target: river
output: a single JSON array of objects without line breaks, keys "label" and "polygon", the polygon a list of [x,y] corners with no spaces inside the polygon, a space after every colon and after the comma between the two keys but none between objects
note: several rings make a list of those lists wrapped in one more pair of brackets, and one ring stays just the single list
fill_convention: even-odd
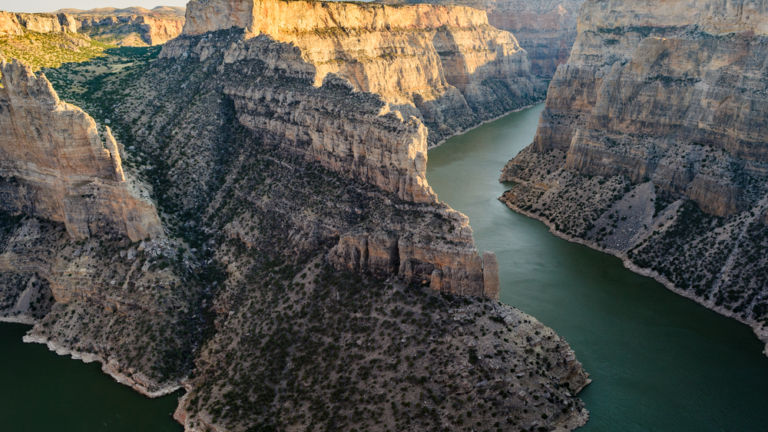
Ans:
[{"label": "river", "polygon": [[501,169],[508,160],[532,141],[543,104],[512,114],[451,139],[429,153],[427,178],[441,200],[468,215],[479,249],[495,251],[500,265],[501,300],[531,314],[566,338],[594,381],[581,394],[591,414],[585,432],[673,431],[678,432],[731,431],[735,432],[768,431],[768,359],[762,355],[762,345],[747,326],[719,315],[666,289],[654,280],[629,272],[617,258],[554,237],[542,223],[513,212],[496,199],[506,190],[498,181]]},{"label": "river", "polygon": [[171,418],[179,397],[172,395],[157,399],[148,399],[126,386],[120,385],[102,371],[97,363],[87,364],[57,355],[40,344],[24,344],[21,338],[30,327],[18,324],[0,323],[0,430],[6,432],[179,432],[184,429]]},{"label": "river", "polygon": [[[496,199],[505,189],[497,180],[504,163],[533,139],[542,105],[515,113],[454,138],[429,153],[428,179],[440,198],[469,216],[479,248],[497,252],[502,285],[501,300],[532,314],[568,340],[594,381],[581,393],[592,415],[585,432],[714,431],[768,431],[768,359],[761,355],[762,346],[746,326],[723,317],[669,291],[656,282],[625,270],[618,259],[565,241],[551,235],[543,224],[512,212]],[[0,424],[4,432],[63,432],[122,431],[177,432],[182,428],[170,418],[177,401],[174,395],[152,401],[115,382],[95,364],[86,364],[55,355],[42,345],[21,343],[21,338],[28,326],[0,323]]]}]

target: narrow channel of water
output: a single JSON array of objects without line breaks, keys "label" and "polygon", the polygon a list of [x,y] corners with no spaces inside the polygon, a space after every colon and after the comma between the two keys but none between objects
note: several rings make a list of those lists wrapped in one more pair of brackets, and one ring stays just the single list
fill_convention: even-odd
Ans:
[{"label": "narrow channel of water", "polygon": [[618,259],[557,238],[541,223],[510,211],[497,199],[506,189],[498,181],[500,170],[508,160],[532,141],[543,104],[511,115],[451,139],[429,153],[428,180],[441,199],[469,216],[479,249],[495,251],[499,259],[501,283],[501,300],[535,316],[568,340],[594,381],[582,394],[592,418],[583,430],[593,432],[705,431],[768,432],[768,359],[761,354],[762,346],[748,327],[719,315],[673,293],[651,279],[639,276],[625,269]]},{"label": "narrow channel of water", "polygon": [[178,432],[184,429],[171,418],[179,397],[173,395],[157,399],[148,399],[126,386],[120,385],[102,371],[97,363],[87,364],[51,353],[44,345],[22,343],[22,337],[29,327],[17,324],[0,323],[0,431],[17,432]]}]

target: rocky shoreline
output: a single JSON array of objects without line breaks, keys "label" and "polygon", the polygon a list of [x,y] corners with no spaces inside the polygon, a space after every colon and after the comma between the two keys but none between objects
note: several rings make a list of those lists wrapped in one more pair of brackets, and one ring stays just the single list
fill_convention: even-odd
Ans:
[{"label": "rocky shoreline", "polygon": [[539,104],[544,103],[544,99],[537,101],[519,108],[513,109],[497,116],[486,120],[481,121],[478,125],[472,126],[441,139],[441,140],[434,144],[429,144],[428,149],[436,148],[444,144],[448,140],[454,137],[462,135],[487,124],[498,120],[504,117],[513,113],[520,112],[527,109],[534,107]]},{"label": "rocky shoreline", "polygon": [[77,351],[64,346],[40,334],[26,334],[22,339],[24,343],[44,344],[51,351],[60,356],[67,356],[74,360],[79,360],[86,364],[94,362],[98,362],[102,366],[101,371],[110,376],[118,383],[130,387],[135,391],[149,398],[155,398],[165,396],[173,393],[183,388],[182,384],[162,386],[154,391],[149,388],[158,385],[152,382],[148,377],[138,371],[132,374],[123,371],[117,359],[113,358],[105,359],[97,354]]},{"label": "rocky shoreline", "polygon": [[573,236],[558,230],[553,222],[542,216],[532,212],[524,210],[508,201],[503,196],[498,199],[510,209],[527,217],[534,219],[544,224],[552,234],[566,241],[588,247],[597,251],[611,255],[621,260],[624,267],[637,274],[654,279],[672,292],[694,301],[703,306],[726,317],[734,319],[750,327],[758,338],[766,344],[763,354],[768,356],[768,329],[756,322],[744,319],[731,311],[702,300],[691,293],[677,287],[665,277],[652,269],[641,267],[630,260],[626,253],[614,249],[606,248],[595,242]]}]

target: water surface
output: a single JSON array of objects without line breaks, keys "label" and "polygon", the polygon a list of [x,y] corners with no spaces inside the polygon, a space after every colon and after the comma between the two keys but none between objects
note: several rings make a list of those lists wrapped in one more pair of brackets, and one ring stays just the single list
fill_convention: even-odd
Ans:
[{"label": "water surface", "polygon": [[177,402],[177,395],[156,399],[146,398],[128,387],[119,384],[102,372],[98,363],[87,364],[57,355],[40,344],[24,344],[21,338],[30,327],[17,324],[0,323],[0,431],[20,432],[179,432],[184,429],[171,418]]},{"label": "water surface", "polygon": [[747,326],[721,316],[669,291],[657,282],[626,270],[618,259],[557,238],[541,223],[510,211],[497,199],[506,189],[498,181],[500,170],[508,160],[532,141],[543,105],[513,114],[452,139],[429,153],[428,180],[441,199],[469,216],[479,249],[496,251],[500,266],[501,300],[535,316],[567,339],[594,381],[582,394],[592,418],[583,431],[619,432],[680,431],[768,431],[768,359],[762,355],[762,345]]}]

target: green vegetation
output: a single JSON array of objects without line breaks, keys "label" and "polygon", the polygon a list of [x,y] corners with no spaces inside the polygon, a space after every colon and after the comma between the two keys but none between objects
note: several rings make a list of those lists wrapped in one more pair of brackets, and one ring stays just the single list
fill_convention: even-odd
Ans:
[{"label": "green vegetation", "polygon": [[45,67],[59,67],[65,63],[82,62],[102,55],[105,50],[112,46],[102,42],[92,40],[83,35],[64,33],[39,33],[27,31],[22,35],[6,35],[0,36],[0,55],[8,61],[15,59],[21,60],[32,67],[35,71]]}]

